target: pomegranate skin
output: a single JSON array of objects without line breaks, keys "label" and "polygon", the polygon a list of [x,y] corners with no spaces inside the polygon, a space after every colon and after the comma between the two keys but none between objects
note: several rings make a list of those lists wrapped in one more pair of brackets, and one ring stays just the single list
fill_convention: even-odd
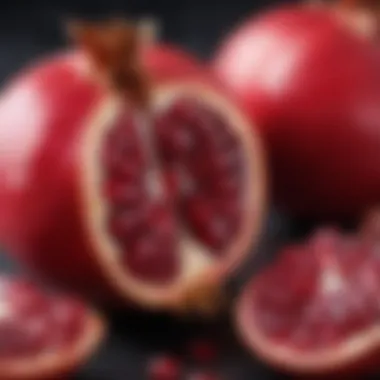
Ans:
[{"label": "pomegranate skin", "polygon": [[[0,239],[7,251],[28,268],[32,269],[39,275],[57,285],[81,292],[92,299],[114,306],[123,305],[136,306],[138,299],[121,292],[119,286],[97,258],[98,252],[88,230],[88,211],[84,205],[83,175],[83,137],[89,127],[88,119],[110,95],[99,80],[86,68],[86,60],[80,51],[71,51],[58,54],[31,67],[16,77],[2,93],[0,99],[0,206],[2,210],[0,218]],[[143,60],[154,86],[165,85],[179,80],[183,83],[197,81],[212,86],[218,86],[198,62],[189,55],[170,47],[155,46],[144,52]],[[217,283],[226,273],[215,271],[209,275]],[[175,299],[167,308],[181,307]],[[143,301],[143,307],[157,308],[156,304],[150,305]],[[19,142],[15,151],[15,141]]]},{"label": "pomegranate skin", "polygon": [[146,68],[149,73],[153,74],[153,80],[155,79],[161,81],[173,81],[179,78],[196,76],[194,77],[204,76],[206,80],[204,73],[206,72],[206,67],[189,53],[185,52],[174,46],[162,43],[151,46],[143,51],[142,59]]},{"label": "pomegranate skin", "polygon": [[380,52],[375,42],[355,31],[328,7],[291,6],[271,11],[258,18],[251,18],[228,38],[217,54],[212,66],[219,78],[229,87],[252,118],[256,120],[268,149],[270,163],[273,174],[274,192],[278,205],[284,210],[294,215],[302,217],[326,218],[355,217],[379,200],[380,188],[380,118],[377,110],[380,99]]},{"label": "pomegranate skin", "polygon": [[[92,256],[92,250],[86,234],[81,213],[79,178],[79,145],[81,134],[86,126],[85,120],[95,103],[101,100],[101,90],[95,82],[82,75],[80,68],[81,57],[78,53],[61,54],[38,65],[19,77],[3,92],[0,103],[0,206],[2,210],[0,218],[0,237],[6,248],[23,262],[59,283],[69,284],[76,288],[96,289],[99,295],[102,289],[101,272]],[[6,148],[15,140],[20,141],[17,153]]]},{"label": "pomegranate skin", "polygon": [[[97,80],[87,73],[83,66],[84,58],[79,51],[60,53],[37,64],[12,81],[2,94],[0,102],[0,207],[2,211],[0,218],[0,238],[9,252],[26,265],[59,285],[79,290],[102,301],[120,300],[94,255],[93,248],[84,223],[81,182],[80,145],[81,137],[88,125],[86,119],[107,94]],[[172,48],[155,46],[145,51],[143,59],[154,83],[161,83],[186,77],[190,80],[201,74],[201,65],[186,54]],[[17,153],[8,149],[15,140],[20,142]],[[173,69],[181,64],[183,70]]]}]

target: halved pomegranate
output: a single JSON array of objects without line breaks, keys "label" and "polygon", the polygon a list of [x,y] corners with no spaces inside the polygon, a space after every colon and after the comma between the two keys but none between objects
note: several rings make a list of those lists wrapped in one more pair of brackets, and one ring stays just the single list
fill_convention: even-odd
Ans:
[{"label": "halved pomegranate", "polygon": [[144,59],[157,57],[160,48],[140,46],[140,29],[126,23],[113,21],[103,24],[83,24],[74,28],[82,49],[43,62],[22,75],[3,94],[0,105],[0,233],[8,249],[33,268],[54,280],[95,295],[127,300],[152,309],[210,308],[212,295],[229,272],[242,260],[258,235],[265,203],[265,181],[260,141],[243,115],[203,72],[200,65],[189,62],[182,75],[174,70],[172,78],[162,63]]},{"label": "halved pomegranate", "polygon": [[379,309],[380,265],[378,231],[374,235],[374,225],[368,224],[369,229],[358,235],[343,235],[337,230],[325,228],[320,230],[305,243],[285,248],[278,260],[250,283],[244,291],[238,303],[237,314],[238,329],[245,343],[265,361],[286,371],[307,375],[323,375],[348,372],[377,370],[380,351]]},{"label": "halved pomegranate", "polygon": [[28,380],[57,379],[70,373],[83,363],[94,351],[102,340],[105,331],[102,319],[95,313],[78,301],[68,297],[44,292],[34,284],[24,279],[1,276],[0,282],[0,379],[5,380]]}]

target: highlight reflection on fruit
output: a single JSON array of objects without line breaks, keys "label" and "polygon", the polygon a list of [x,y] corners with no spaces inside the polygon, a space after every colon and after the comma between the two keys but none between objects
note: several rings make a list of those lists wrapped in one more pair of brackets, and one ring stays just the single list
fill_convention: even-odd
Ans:
[{"label": "highlight reflection on fruit", "polygon": [[0,235],[11,252],[44,277],[96,296],[133,302],[149,309],[195,310],[211,308],[212,300],[225,278],[247,253],[259,233],[265,202],[265,181],[260,142],[251,125],[195,59],[167,46],[155,46],[146,30],[125,22],[115,20],[103,23],[73,24],[71,31],[78,45],[77,49],[48,58],[26,70],[12,81],[0,99]]},{"label": "highlight reflection on fruit", "polygon": [[310,218],[332,218],[357,217],[380,200],[380,117],[379,113],[380,93],[380,52],[378,40],[379,32],[377,2],[355,1],[322,2],[308,3],[284,6],[250,18],[228,36],[215,56],[213,68],[221,80],[230,88],[242,105],[257,123],[268,149],[271,170],[274,181],[274,191],[279,207],[293,215]]}]

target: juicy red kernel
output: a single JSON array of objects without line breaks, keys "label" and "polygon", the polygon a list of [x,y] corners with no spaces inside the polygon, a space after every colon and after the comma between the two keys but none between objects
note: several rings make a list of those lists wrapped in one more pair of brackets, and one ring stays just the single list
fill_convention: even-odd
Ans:
[{"label": "juicy red kernel", "polygon": [[138,203],[141,203],[143,200],[143,189],[136,183],[132,184],[128,183],[127,184],[118,182],[108,182],[105,190],[105,194],[108,199],[115,205],[123,206],[127,206],[129,205],[133,207]]},{"label": "juicy red kernel", "polygon": [[188,380],[222,380],[222,377],[216,374],[209,371],[207,372],[202,372],[204,371],[200,372],[192,373],[188,378]]},{"label": "juicy red kernel", "polygon": [[72,300],[61,297],[55,297],[43,294],[33,283],[8,279],[2,279],[0,285],[1,300],[0,331],[0,357],[19,356],[31,356],[64,348],[74,342],[83,330],[86,312],[82,305]]},{"label": "juicy red kernel", "polygon": [[124,261],[127,267],[136,275],[140,278],[161,283],[166,282],[168,279],[173,278],[178,271],[179,261],[173,250],[173,238],[154,232],[150,236],[146,234],[139,235],[124,254]]},{"label": "juicy red kernel", "polygon": [[283,251],[278,261],[266,270],[256,282],[254,301],[254,309],[256,321],[265,334],[298,349],[313,348],[321,348],[342,342],[376,323],[379,314],[378,291],[380,285],[377,248],[375,243],[370,250],[367,240],[364,245],[360,237],[345,236],[335,230],[323,229],[314,234],[306,244],[291,247]]},{"label": "juicy red kernel", "polygon": [[235,220],[223,214],[223,211],[219,209],[219,204],[214,201],[199,197],[194,197],[185,202],[184,214],[189,224],[189,227],[194,235],[199,238],[210,247],[216,250],[218,250],[226,246],[236,227]]},{"label": "juicy red kernel", "polygon": [[192,360],[198,363],[203,364],[208,364],[212,363],[217,359],[218,355],[218,348],[216,343],[211,341],[205,340],[199,340],[191,342],[188,346],[188,352]]},{"label": "juicy red kernel", "polygon": [[237,230],[239,221],[237,216],[236,207],[233,203],[217,200],[208,199],[202,196],[199,197],[195,196],[186,201],[183,208],[183,215],[186,217],[190,231],[198,238],[199,238],[211,248],[218,251],[227,246],[231,238]]},{"label": "juicy red kernel", "polygon": [[137,235],[144,227],[146,223],[148,216],[145,210],[138,207],[134,209],[128,208],[116,210],[110,215],[109,223],[109,227],[110,231],[117,240],[122,244],[127,243]]},{"label": "juicy red kernel", "polygon": [[[226,120],[196,99],[184,98],[176,101],[160,114],[156,118],[150,126],[139,125],[139,120],[122,115],[114,127],[108,131],[102,153],[104,173],[103,194],[107,200],[110,212],[107,216],[108,230],[120,247],[120,256],[129,271],[141,279],[155,283],[167,282],[174,279],[180,270],[176,228],[179,224],[184,233],[191,232],[194,238],[218,253],[224,253],[240,228],[242,210],[240,198],[243,182],[243,165],[242,152],[239,141]],[[156,212],[163,205],[164,213]],[[201,201],[192,201],[198,197]]]},{"label": "juicy red kernel", "polygon": [[182,371],[181,364],[176,358],[168,356],[164,356],[160,357],[156,357],[149,363],[148,368],[148,380],[180,380]]},{"label": "juicy red kernel", "polygon": [[[182,170],[192,177],[194,191],[198,191],[206,196],[206,203],[216,198],[224,202],[228,202],[239,197],[243,179],[238,174],[242,168],[241,150],[235,137],[231,134],[224,121],[215,113],[203,106],[200,102],[190,99],[182,99],[175,103],[159,120],[159,134],[164,137],[160,139],[162,155],[168,156],[168,151],[179,148],[193,153],[184,155],[174,154],[175,165],[179,163]],[[216,239],[204,239],[223,227],[227,228],[229,215],[218,215],[217,210],[212,210],[206,224],[210,221],[213,225],[210,229],[211,233],[196,235],[207,245],[212,245],[211,241]],[[184,214],[184,220],[188,222],[189,228],[201,231],[206,227],[202,226],[198,227],[196,221],[188,219],[190,215]],[[230,241],[237,229],[225,231]],[[227,241],[214,244],[220,249],[227,245]],[[181,136],[180,144],[177,140],[177,136]],[[242,212],[237,205],[237,213]],[[173,131],[182,131],[178,135]],[[185,140],[187,148],[183,147]],[[191,209],[191,204],[186,208]],[[187,144],[190,140],[192,144]]]}]

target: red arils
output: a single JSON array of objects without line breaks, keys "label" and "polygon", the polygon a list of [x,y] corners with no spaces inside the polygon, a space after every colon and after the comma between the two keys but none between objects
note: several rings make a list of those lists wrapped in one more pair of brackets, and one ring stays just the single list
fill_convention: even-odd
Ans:
[{"label": "red arils", "polygon": [[[0,106],[0,234],[7,249],[31,268],[50,280],[96,297],[135,303],[148,308],[197,311],[209,302],[204,295],[217,292],[225,278],[250,250],[252,241],[258,236],[265,200],[264,170],[260,142],[245,117],[202,66],[182,54],[163,52],[157,47],[138,46],[142,38],[131,24],[118,22],[90,23],[74,27],[80,47],[74,52],[45,61],[24,74],[4,92]],[[163,57],[170,58],[164,66]],[[25,143],[15,145],[22,138]]]},{"label": "red arils", "polygon": [[58,295],[51,295],[43,292],[30,282],[15,278],[3,277],[0,280],[0,377],[8,380],[17,379],[34,379],[57,378],[74,370],[84,362],[97,347],[101,340],[104,330],[103,324],[97,316],[78,301]]},{"label": "red arils", "polygon": [[148,380],[180,380],[181,376],[182,369],[180,364],[178,360],[173,357],[165,356],[161,356],[163,357],[158,357],[153,359],[149,364],[148,369]]},{"label": "red arils", "polygon": [[255,279],[251,283],[244,292],[238,307],[238,322],[241,333],[248,345],[257,352],[268,362],[294,372],[314,374],[328,374],[333,372],[357,369],[366,369],[367,360],[379,350],[380,340],[377,333],[379,309],[380,266],[377,241],[364,239],[359,236],[344,236],[340,232],[330,229],[321,229],[305,243],[290,247],[281,252],[278,260]]},{"label": "red arils", "polygon": [[188,352],[192,361],[199,363],[208,364],[213,364],[217,358],[218,354],[218,348],[215,342],[210,341],[206,340],[195,340],[197,341],[190,342],[188,346]]},{"label": "red arils", "polygon": [[[148,376],[149,380],[174,380],[178,379],[211,380],[216,380],[220,378],[210,370],[215,365],[218,354],[218,349],[215,342],[205,339],[191,340],[185,347],[184,357],[180,359],[170,355],[164,355],[153,358],[148,365]],[[187,368],[186,364],[190,364],[192,368]]]},{"label": "red arils", "polygon": [[223,379],[219,376],[211,372],[198,372],[191,374],[188,379],[189,380],[221,380]]},{"label": "red arils", "polygon": [[173,278],[177,273],[179,264],[173,248],[173,237],[159,232],[153,232],[149,234],[142,234],[135,239],[131,246],[130,245],[125,253],[125,263],[127,268],[140,278],[152,281],[164,282]]}]

